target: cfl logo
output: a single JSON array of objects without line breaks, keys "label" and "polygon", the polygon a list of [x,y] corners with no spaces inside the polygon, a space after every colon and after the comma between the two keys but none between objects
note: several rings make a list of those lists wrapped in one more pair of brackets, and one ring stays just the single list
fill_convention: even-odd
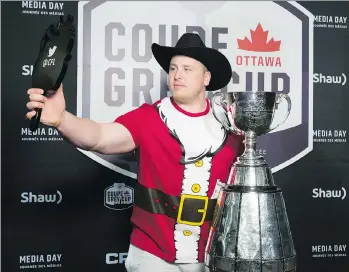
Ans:
[{"label": "cfl logo", "polygon": [[55,64],[55,59],[54,58],[52,59],[45,59],[43,62],[43,67],[50,66],[54,66]]},{"label": "cfl logo", "polygon": [[107,253],[106,256],[106,264],[121,264],[125,263],[125,262],[127,258],[128,253]]}]

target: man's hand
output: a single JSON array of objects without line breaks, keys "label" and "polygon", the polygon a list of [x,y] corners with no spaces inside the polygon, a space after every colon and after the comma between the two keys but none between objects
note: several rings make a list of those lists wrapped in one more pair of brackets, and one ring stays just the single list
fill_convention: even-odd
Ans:
[{"label": "man's hand", "polygon": [[46,125],[51,126],[58,127],[64,114],[66,106],[63,91],[62,84],[56,92],[51,92],[46,98],[43,94],[44,92],[42,89],[32,88],[27,91],[27,93],[29,96],[29,102],[27,103],[27,107],[30,111],[26,115],[26,119],[31,119],[36,113],[35,108],[41,108],[42,110],[40,122]]}]

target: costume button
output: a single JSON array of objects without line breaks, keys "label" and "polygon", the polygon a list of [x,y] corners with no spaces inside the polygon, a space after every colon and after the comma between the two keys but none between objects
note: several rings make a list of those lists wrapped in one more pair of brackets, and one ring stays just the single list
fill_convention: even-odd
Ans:
[{"label": "costume button", "polygon": [[203,165],[203,160],[200,160],[196,162],[195,165],[195,166],[200,167]]},{"label": "costume button", "polygon": [[191,189],[194,193],[198,193],[199,192],[201,188],[199,184],[196,184],[192,185]]},{"label": "costume button", "polygon": [[190,231],[186,230],[182,232],[184,233],[183,234],[186,236],[189,236],[193,233]]},{"label": "costume button", "polygon": [[177,207],[176,205],[173,205],[173,208],[174,210],[178,208]]},{"label": "costume button", "polygon": [[156,199],[155,202],[158,203],[159,203],[159,199]]}]

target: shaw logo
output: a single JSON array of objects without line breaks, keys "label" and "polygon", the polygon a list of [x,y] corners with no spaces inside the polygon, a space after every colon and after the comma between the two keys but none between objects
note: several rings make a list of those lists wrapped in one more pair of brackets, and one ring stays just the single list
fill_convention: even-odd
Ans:
[{"label": "shaw logo", "polygon": [[313,78],[313,82],[315,83],[319,83],[336,84],[340,84],[344,86],[346,83],[347,79],[345,74],[343,72],[341,75],[337,76],[330,76],[328,75],[326,76],[321,73],[314,73]]},{"label": "shaw logo", "polygon": [[346,197],[346,191],[344,187],[342,187],[341,190],[324,190],[320,188],[315,188],[313,189],[313,193],[312,197],[315,198],[341,198],[343,201]]},{"label": "shaw logo", "polygon": [[22,68],[22,75],[26,76],[31,75],[32,75],[33,69],[33,65],[23,65]]},{"label": "shaw logo", "polygon": [[123,183],[115,183],[111,186],[106,188],[104,194],[104,203],[105,207],[115,210],[124,210],[129,208],[133,206],[134,193],[134,189],[132,187],[128,186]]},{"label": "shaw logo", "polygon": [[[248,1],[205,1],[189,3],[182,1],[171,2],[172,13],[168,13],[168,2],[138,2],[138,8],[143,11],[140,15],[130,18],[129,13],[134,9],[132,1],[106,1],[98,2],[79,1],[79,17],[84,23],[77,39],[85,42],[78,43],[78,67],[77,116],[101,122],[112,122],[117,117],[137,108],[144,103],[152,104],[169,95],[167,83],[167,75],[157,62],[151,51],[151,44],[155,42],[167,46],[175,46],[182,33],[197,32],[206,46],[219,50],[228,58],[234,68],[232,79],[222,92],[241,91],[260,91],[286,93],[291,97],[292,105],[290,114],[286,121],[276,129],[258,139],[258,149],[268,150],[265,158],[274,173],[299,160],[313,150],[313,58],[313,26],[314,16],[307,10],[296,2],[277,1],[252,2]],[[117,172],[132,178],[137,178],[138,166],[138,157],[130,154],[109,155],[78,149],[82,153],[99,163]],[[275,123],[284,117],[286,103],[280,103],[280,111],[275,114]],[[155,9],[161,14],[166,14],[161,23],[153,14]],[[293,146],[274,144],[293,141]],[[214,92],[207,92],[207,98],[211,99]],[[103,93],[97,87],[101,85],[105,86]],[[88,48],[94,48],[93,55]],[[100,39],[102,32],[104,40]],[[300,138],[295,143],[294,138]],[[202,10],[208,11],[203,14]]]},{"label": "shaw logo", "polygon": [[126,259],[127,259],[128,253],[107,253],[106,256],[106,264],[121,264],[125,263]]},{"label": "shaw logo", "polygon": [[21,195],[21,203],[57,203],[57,204],[61,203],[62,199],[62,194],[57,189],[57,193],[53,194],[35,194],[31,192],[23,192]]}]

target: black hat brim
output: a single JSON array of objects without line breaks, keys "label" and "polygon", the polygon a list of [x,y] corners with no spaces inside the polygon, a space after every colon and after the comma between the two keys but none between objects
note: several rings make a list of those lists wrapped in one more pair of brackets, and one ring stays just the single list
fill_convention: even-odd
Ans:
[{"label": "black hat brim", "polygon": [[173,56],[177,55],[181,55],[193,58],[202,63],[207,69],[211,74],[211,79],[209,85],[205,87],[207,91],[213,91],[218,90],[225,87],[230,81],[232,77],[232,69],[230,64],[228,60],[222,53],[217,50],[211,48],[205,47],[186,47],[182,48],[163,46],[153,43],[151,48],[154,56],[157,61],[162,68],[168,73],[169,71],[170,62]]}]

